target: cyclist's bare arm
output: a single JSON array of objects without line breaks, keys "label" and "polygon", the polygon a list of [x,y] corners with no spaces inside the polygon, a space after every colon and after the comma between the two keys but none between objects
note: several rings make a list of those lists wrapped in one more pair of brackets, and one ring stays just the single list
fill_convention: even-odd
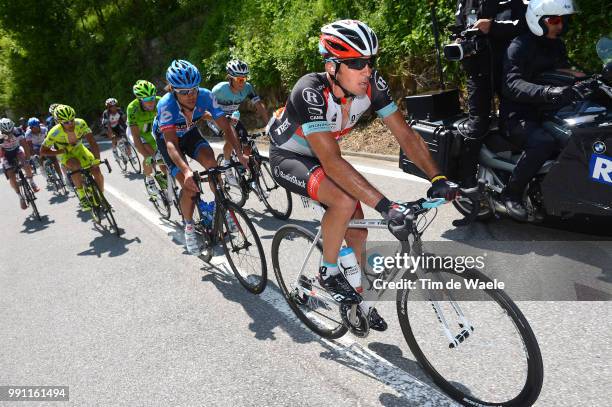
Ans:
[{"label": "cyclist's bare arm", "polygon": [[60,155],[65,153],[65,149],[58,149],[54,150],[47,146],[43,145],[42,144],[40,151],[41,158],[43,156],[55,156]]},{"label": "cyclist's bare arm", "polygon": [[144,144],[141,139],[140,136],[140,130],[138,126],[134,125],[133,124],[130,128],[131,133],[133,141],[136,147],[140,150],[144,149]]},{"label": "cyclist's bare arm", "polygon": [[25,155],[26,160],[29,160],[31,155],[31,151],[27,141],[23,139],[20,140],[20,145],[23,147]]},{"label": "cyclist's bare arm", "polygon": [[85,137],[87,140],[91,150],[96,159],[100,160],[100,151],[99,146],[94,137],[92,133],[91,132],[87,134],[86,133]]},{"label": "cyclist's bare arm", "polygon": [[178,145],[179,140],[174,129],[170,129],[168,130],[164,130],[163,133],[164,140],[166,144],[168,154],[173,162],[179,169],[181,173],[186,174],[191,172],[191,169],[183,158]]},{"label": "cyclist's bare arm", "polygon": [[440,172],[427,147],[421,136],[417,133],[407,124],[399,110],[383,119],[384,122],[397,140],[403,150],[410,160],[418,166],[430,179],[440,174]]},{"label": "cyclist's bare arm", "polygon": [[322,165],[325,172],[334,182],[350,195],[369,206],[374,208],[379,201],[383,198],[383,195],[375,188],[349,163],[342,157],[339,145],[333,136],[330,132],[320,132],[309,134],[308,139],[309,143]]},{"label": "cyclist's bare arm", "polygon": [[258,114],[266,124],[267,124],[269,120],[269,116],[264,103],[260,100],[255,103],[256,110]]}]

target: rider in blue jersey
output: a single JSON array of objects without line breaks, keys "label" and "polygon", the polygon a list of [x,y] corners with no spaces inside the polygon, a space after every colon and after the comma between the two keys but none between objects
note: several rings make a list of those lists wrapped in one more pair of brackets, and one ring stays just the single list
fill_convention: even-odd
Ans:
[{"label": "rider in blue jersey", "polygon": [[198,120],[212,118],[224,133],[224,137],[238,153],[238,160],[247,167],[248,159],[243,153],[235,132],[209,90],[204,88],[200,88],[201,76],[197,68],[189,62],[184,60],[174,60],[166,71],[166,78],[169,84],[167,88],[168,93],[162,97],[157,106],[157,121],[156,126],[163,135],[163,141],[158,146],[172,173],[182,186],[181,199],[180,203],[185,224],[185,242],[189,253],[197,255],[200,251],[200,244],[193,226],[194,196],[199,190],[193,178],[193,173],[183,155],[187,155],[200,163],[206,169],[217,166],[213,151],[207,141],[202,137],[197,125]]},{"label": "rider in blue jersey", "polygon": [[[265,124],[269,121],[269,116],[264,104],[256,93],[251,83],[247,82],[249,71],[248,65],[244,62],[239,60],[231,60],[226,64],[227,81],[221,82],[214,86],[212,91],[220,107],[229,118],[238,111],[240,105],[245,99],[249,98],[256,108],[258,114]],[[248,140],[248,133],[244,125],[237,118],[231,121],[233,125],[246,153],[250,153],[245,145]],[[231,156],[232,148],[230,144],[226,142],[223,149],[225,160],[222,165],[227,165]],[[232,173],[226,173],[226,179],[232,184],[238,184]]]}]

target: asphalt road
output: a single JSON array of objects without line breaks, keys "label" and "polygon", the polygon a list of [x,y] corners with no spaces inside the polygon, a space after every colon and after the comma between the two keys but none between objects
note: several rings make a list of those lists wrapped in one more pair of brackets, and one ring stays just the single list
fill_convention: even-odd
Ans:
[{"label": "asphalt road", "polygon": [[[70,389],[70,406],[151,406],[155,405],[216,406],[292,406],[296,405],[373,406],[443,406],[455,404],[434,385],[414,359],[399,328],[394,302],[384,300],[376,307],[391,325],[386,333],[373,332],[364,340],[348,335],[334,342],[315,336],[293,316],[278,289],[271,265],[267,290],[258,296],[247,293],[230,271],[221,252],[208,264],[186,253],[182,244],[182,230],[175,212],[170,222],[161,220],[147,200],[141,175],[122,174],[113,162],[113,173],[106,174],[107,194],[124,235],[118,237],[96,228],[87,214],[79,213],[75,196],[59,197],[44,188],[42,176],[36,176],[41,188],[37,202],[45,220],[38,222],[20,209],[15,195],[6,182],[0,182],[0,217],[3,231],[0,251],[0,385],[68,385]],[[487,272],[517,286],[512,289],[540,344],[546,379],[537,406],[602,406],[611,404],[612,316],[612,239],[539,226],[521,225],[505,219],[458,229],[450,224],[460,216],[451,205],[445,205],[422,238],[444,248],[458,241],[478,254],[484,252],[490,257]],[[375,186],[392,198],[415,199],[425,194],[428,185],[402,174],[393,163],[360,158],[349,158]],[[272,218],[253,196],[246,205],[269,257],[273,233],[285,223]],[[303,208],[295,195],[292,219],[313,230],[317,224],[312,210]],[[391,236],[382,231],[370,232],[370,240],[388,241]],[[374,212],[366,208],[366,216],[374,217]],[[112,159],[107,149],[102,155]]]}]

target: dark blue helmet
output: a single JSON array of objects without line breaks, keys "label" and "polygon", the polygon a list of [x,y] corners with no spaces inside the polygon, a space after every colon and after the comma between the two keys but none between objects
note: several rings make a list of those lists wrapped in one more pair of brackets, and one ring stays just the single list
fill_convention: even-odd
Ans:
[{"label": "dark blue helmet", "polygon": [[40,120],[35,117],[31,117],[33,118],[29,118],[27,124],[30,127],[39,127],[40,125]]},{"label": "dark blue helmet", "polygon": [[191,63],[185,60],[174,60],[168,68],[166,74],[166,79],[173,88],[181,88],[185,89],[197,87],[201,81],[201,76],[198,69]]}]

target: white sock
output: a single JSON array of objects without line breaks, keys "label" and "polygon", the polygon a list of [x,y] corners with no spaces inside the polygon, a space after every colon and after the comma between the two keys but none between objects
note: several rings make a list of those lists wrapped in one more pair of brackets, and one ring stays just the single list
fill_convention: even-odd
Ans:
[{"label": "white sock", "polygon": [[320,270],[321,277],[324,279],[329,278],[329,277],[340,273],[340,271],[337,264],[335,263],[329,263],[322,260]]}]

